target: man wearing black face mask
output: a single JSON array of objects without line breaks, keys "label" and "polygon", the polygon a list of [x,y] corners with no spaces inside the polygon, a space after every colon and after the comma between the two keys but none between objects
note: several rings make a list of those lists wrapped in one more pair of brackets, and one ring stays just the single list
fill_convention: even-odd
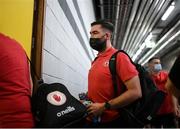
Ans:
[{"label": "man wearing black face mask", "polygon": [[117,69],[118,87],[118,93],[121,93],[122,89],[122,84],[125,84],[127,90],[118,97],[114,98],[114,91],[112,78],[109,69],[109,60],[112,55],[118,50],[112,47],[111,42],[112,35],[114,27],[111,23],[101,20],[103,21],[97,21],[92,23],[90,32],[91,36],[90,41],[90,45],[93,49],[98,51],[97,59],[92,62],[92,66],[89,71],[88,78],[88,97],[93,103],[88,106],[89,117],[87,119],[89,123],[93,123],[93,119],[97,117],[97,122],[95,126],[89,126],[92,127],[100,127],[104,128],[109,127],[123,127],[127,126],[124,122],[118,121],[121,116],[118,112],[118,108],[125,106],[133,102],[142,96],[139,79],[138,72],[127,56],[123,53],[119,53],[117,56],[117,64],[116,71]]},{"label": "man wearing black face mask", "polygon": [[90,46],[95,50],[101,52],[105,50],[106,48],[106,41],[107,40],[103,39],[103,37],[106,35],[102,36],[102,38],[94,38],[90,38]]}]

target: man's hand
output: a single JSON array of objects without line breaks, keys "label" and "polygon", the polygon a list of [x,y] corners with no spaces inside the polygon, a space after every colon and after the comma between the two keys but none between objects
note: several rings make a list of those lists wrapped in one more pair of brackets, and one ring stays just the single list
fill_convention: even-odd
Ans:
[{"label": "man's hand", "polygon": [[174,115],[179,118],[180,116],[180,111],[179,104],[177,108],[176,106],[174,109]]},{"label": "man's hand", "polygon": [[104,104],[106,103],[93,103],[87,106],[89,107],[87,107],[88,109],[87,108],[88,113],[93,115],[94,116],[100,116],[103,112],[105,109]]},{"label": "man's hand", "polygon": [[180,106],[178,100],[175,96],[172,95],[172,99],[174,111],[174,115],[177,117],[180,117]]}]

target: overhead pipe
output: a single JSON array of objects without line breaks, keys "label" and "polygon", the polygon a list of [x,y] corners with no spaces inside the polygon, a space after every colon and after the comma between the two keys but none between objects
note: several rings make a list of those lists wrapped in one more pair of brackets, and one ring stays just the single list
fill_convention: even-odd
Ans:
[{"label": "overhead pipe", "polygon": [[138,34],[143,25],[145,17],[149,9],[151,4],[149,0],[148,0],[144,9],[142,15],[138,24],[136,28],[134,33],[132,33],[132,37],[128,39],[127,43],[128,45],[126,49],[126,50],[129,54],[129,49],[130,49],[133,43],[133,42]]},{"label": "overhead pipe", "polygon": [[115,26],[114,35],[113,42],[113,46],[115,46],[117,35],[117,28],[119,16],[120,4],[121,0],[118,0],[117,3],[116,15],[115,20]]},{"label": "overhead pipe", "polygon": [[132,14],[131,12],[130,17],[128,21],[128,24],[125,34],[122,44],[121,49],[125,49],[124,48],[126,44],[127,37],[129,36],[129,32],[135,17],[136,13],[140,0],[136,0],[135,2],[134,0],[132,11],[131,9]]},{"label": "overhead pipe", "polygon": [[[144,35],[140,37],[141,38],[136,41],[138,42],[135,42],[135,47],[134,45],[131,49],[132,54],[135,53],[138,48],[143,42],[149,34],[149,31],[150,33],[157,22],[161,17],[163,13],[168,6],[169,5],[169,1],[163,1],[164,3],[162,7],[160,2],[159,5],[160,7],[161,5],[161,10],[159,11],[158,12],[156,15],[155,13],[153,14],[157,16],[154,16],[155,18],[152,17],[151,20],[151,24],[150,24],[147,26],[146,27],[143,31],[144,31]],[[159,6],[158,8],[156,8],[155,12],[157,12],[157,10],[159,10]],[[132,49],[133,48],[135,49]]]},{"label": "overhead pipe", "polygon": [[115,0],[113,0],[112,13],[112,22],[114,22],[116,21],[113,21],[114,17],[115,10],[116,6],[115,4]]},{"label": "overhead pipe", "polygon": [[157,43],[155,48],[151,49],[147,54],[143,56],[141,60],[139,60],[140,64],[142,61],[143,60],[148,57],[148,55],[154,51],[155,51],[156,47],[159,46],[162,42],[163,44],[163,40],[164,41],[171,36],[174,31],[178,28],[180,24],[180,20],[179,20],[174,27],[173,27],[160,39]]},{"label": "overhead pipe", "polygon": [[130,51],[131,55],[135,54],[133,52],[138,49],[136,48],[140,46],[139,45],[142,39],[145,39],[149,34],[150,33],[148,29],[149,29],[149,27],[152,23],[153,21],[156,17],[158,13],[158,9],[161,3],[160,1],[157,5],[157,1],[155,1],[152,5],[146,16],[146,17],[144,21],[145,25],[144,23],[143,26],[142,26],[140,31],[134,42],[136,42],[131,46]]},{"label": "overhead pipe", "polygon": [[112,0],[108,0],[108,19],[111,19],[110,14],[111,10],[110,12],[111,6],[111,2],[110,1]]},{"label": "overhead pipe", "polygon": [[172,36],[163,44],[161,44],[163,45],[159,47],[156,51],[151,54],[153,55],[151,55],[143,62],[142,63],[143,66],[149,59],[155,55],[165,47],[171,42],[175,39],[180,36],[180,30]]},{"label": "overhead pipe", "polygon": [[123,23],[123,18],[122,18],[124,15],[124,8],[123,4],[124,4],[126,0],[122,0],[120,4],[119,15],[119,17],[117,26],[117,30],[116,37],[117,35],[116,40],[115,46],[117,49],[117,45],[118,47],[119,41],[118,40],[119,36],[121,36],[120,32],[122,28],[122,23],[123,25],[122,21]]},{"label": "overhead pipe", "polygon": [[[147,24],[147,25],[144,29],[143,27],[144,35],[139,37],[139,39],[135,40],[138,42],[134,42],[136,43],[132,46],[131,50],[132,54],[135,53],[139,46],[139,44],[140,46],[149,34],[149,32],[151,32],[154,26],[160,18],[161,17],[161,13],[159,13],[163,11],[159,11],[159,8],[161,4],[161,2],[159,2],[157,6],[153,12],[154,12],[149,20],[151,24]],[[167,7],[169,3],[167,2],[166,4],[163,0],[164,4],[164,6],[162,10],[164,9],[164,11]],[[135,49],[132,49],[133,48]]]},{"label": "overhead pipe", "polygon": [[[147,53],[140,59],[138,63],[143,64],[141,63],[146,63],[145,60],[147,60],[153,56],[151,55],[155,55],[152,53],[156,53],[156,54],[159,52],[155,52],[158,48],[159,47],[164,46],[164,42],[166,39],[170,39],[172,40],[177,37],[179,35],[180,31],[178,31],[178,32],[173,35],[175,35],[174,38],[172,39],[171,39],[173,36],[172,35],[173,32],[180,28],[180,19],[165,35],[157,42],[156,46],[149,51],[147,52],[149,53]],[[166,41],[166,45],[169,45],[167,43]],[[170,41],[168,43],[171,41],[167,40]]]},{"label": "overhead pipe", "polygon": [[148,1],[145,1],[143,0],[138,11],[138,13],[136,17],[134,18],[136,18],[133,22],[133,24],[131,28],[129,33],[131,34],[128,35],[128,39],[125,41],[126,40],[123,41],[125,45],[124,50],[128,51],[128,49],[129,43],[132,38],[132,37],[135,33],[135,30],[136,32],[138,28],[139,30],[138,26],[141,26],[142,22],[142,20],[144,17],[142,14],[144,13],[143,10],[144,7],[147,2]]},{"label": "overhead pipe", "polygon": [[103,4],[104,6],[103,0],[100,0],[100,5],[101,5],[103,6],[100,6],[101,14],[102,19],[104,19],[104,8]]},{"label": "overhead pipe", "polygon": [[146,13],[143,20],[142,24],[139,29],[138,29],[133,37],[133,38],[130,42],[130,47],[129,45],[128,51],[130,55],[131,56],[132,56],[131,51],[134,45],[138,40],[136,39],[138,39],[143,35],[144,29],[148,24],[150,24],[151,21],[149,20],[151,15],[153,14],[153,9],[154,11],[156,1],[154,1],[148,6],[147,4]]},{"label": "overhead pipe", "polygon": [[[166,3],[165,2],[163,6],[165,7],[162,7],[162,11],[161,9],[160,11],[157,15],[153,22],[149,28],[150,28],[150,32],[151,31],[156,23],[162,16],[164,12],[167,8],[169,4],[169,2]],[[143,39],[141,42],[142,45],[143,41]],[[146,37],[148,35],[146,32]],[[138,49],[137,47],[136,49]]]},{"label": "overhead pipe", "polygon": [[126,39],[127,40],[123,40],[124,44],[125,44],[124,49],[124,50],[128,51],[127,50],[129,44],[128,43],[129,41],[132,37],[139,23],[140,24],[139,20],[140,22],[140,18],[143,18],[141,17],[140,17],[143,11],[144,6],[145,8],[145,3],[148,1],[142,1],[140,4],[140,8],[139,8],[137,13],[136,11],[136,16],[134,21],[132,21],[133,23],[130,29],[129,35],[125,38],[129,37],[128,38],[128,40]]},{"label": "overhead pipe", "polygon": [[131,7],[129,7],[129,2],[132,0],[128,1],[130,0],[126,0],[125,2],[126,2],[124,7],[123,5],[124,8],[123,9],[124,11],[121,20],[122,18],[122,22],[120,27],[122,28],[118,30],[120,30],[118,33],[117,44],[118,42],[119,44],[116,45],[118,49],[119,47],[120,49],[120,45],[121,45],[118,41],[122,41],[124,32],[125,30],[125,28],[127,24],[127,22],[126,22],[130,12],[129,11]]}]

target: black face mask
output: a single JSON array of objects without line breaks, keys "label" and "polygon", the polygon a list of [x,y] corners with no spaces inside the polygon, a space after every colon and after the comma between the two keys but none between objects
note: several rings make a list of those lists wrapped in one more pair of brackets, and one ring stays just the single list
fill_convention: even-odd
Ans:
[{"label": "black face mask", "polygon": [[105,38],[104,40],[101,38],[90,38],[90,41],[89,42],[91,47],[95,50],[99,51],[100,52],[106,49],[106,42]]}]

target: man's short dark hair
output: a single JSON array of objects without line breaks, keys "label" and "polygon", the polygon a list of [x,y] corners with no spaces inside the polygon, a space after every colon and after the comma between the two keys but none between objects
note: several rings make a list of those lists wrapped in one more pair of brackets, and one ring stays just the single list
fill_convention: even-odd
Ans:
[{"label": "man's short dark hair", "polygon": [[114,25],[110,22],[103,20],[98,20],[96,21],[92,23],[91,22],[91,26],[98,25],[100,25],[104,28],[108,30],[112,33],[113,33],[114,29]]},{"label": "man's short dark hair", "polygon": [[151,58],[150,58],[148,62],[149,64],[152,60],[156,59],[160,60],[160,58],[156,56]]}]

